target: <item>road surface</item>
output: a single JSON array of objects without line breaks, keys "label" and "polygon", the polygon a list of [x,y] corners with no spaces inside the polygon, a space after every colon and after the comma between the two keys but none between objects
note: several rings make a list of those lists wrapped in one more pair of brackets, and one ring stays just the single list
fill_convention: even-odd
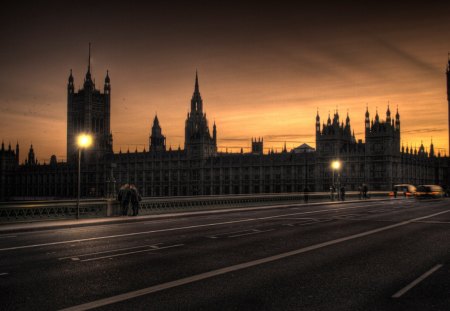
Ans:
[{"label": "road surface", "polygon": [[101,310],[450,310],[450,200],[416,202],[411,199],[394,200],[315,205],[293,204],[279,208],[162,218],[140,217],[128,222],[0,233],[0,288],[1,310],[87,310],[97,308]]}]

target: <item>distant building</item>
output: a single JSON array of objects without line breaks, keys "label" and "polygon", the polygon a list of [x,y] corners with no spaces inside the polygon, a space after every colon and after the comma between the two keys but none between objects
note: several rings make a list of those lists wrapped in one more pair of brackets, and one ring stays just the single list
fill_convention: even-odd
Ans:
[{"label": "distant building", "polygon": [[[89,60],[83,89],[74,92],[74,79],[71,72],[68,79],[67,162],[58,162],[54,155],[49,163],[39,164],[32,145],[25,163],[19,165],[19,144],[13,151],[10,146],[6,149],[3,143],[0,153],[0,200],[75,197],[77,193],[77,160],[78,152],[75,142],[76,136],[84,131],[94,136],[94,146],[82,153],[81,196],[86,197],[114,196],[116,187],[125,183],[135,184],[144,196],[168,196],[300,192],[307,187],[312,191],[328,191],[333,182],[343,185],[349,190],[355,190],[363,183],[367,184],[370,190],[388,190],[399,183],[448,185],[449,181],[449,158],[436,154],[432,142],[427,153],[423,144],[418,148],[400,146],[400,116],[398,109],[393,117],[388,105],[385,119],[381,119],[377,111],[374,119],[370,119],[369,109],[365,115],[365,141],[357,140],[351,128],[349,114],[342,122],[338,110],[322,124],[318,112],[315,121],[316,149],[304,144],[288,152],[286,146],[278,153],[271,151],[264,153],[264,142],[262,138],[251,138],[251,152],[225,153],[217,151],[217,127],[213,125],[211,134],[200,93],[199,82],[196,74],[191,106],[185,122],[185,148],[167,149],[166,142],[159,119],[155,116],[149,137],[148,150],[113,153],[113,140],[110,128],[111,94],[110,76],[106,74],[103,93],[96,89],[92,79]],[[332,172],[331,161],[340,160],[343,166],[338,171]],[[450,60],[446,80],[449,81]]]}]

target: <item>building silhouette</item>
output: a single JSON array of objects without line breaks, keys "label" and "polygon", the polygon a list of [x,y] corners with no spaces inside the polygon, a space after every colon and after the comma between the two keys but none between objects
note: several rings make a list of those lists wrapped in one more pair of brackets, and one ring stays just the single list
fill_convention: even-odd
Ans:
[{"label": "building silhouette", "polygon": [[[211,133],[200,92],[199,80],[196,72],[190,111],[186,116],[184,149],[167,149],[161,124],[156,114],[150,132],[148,149],[113,153],[113,139],[110,128],[111,94],[111,81],[107,71],[104,82],[103,93],[97,90],[91,76],[90,51],[88,66],[82,90],[74,91],[74,78],[71,71],[68,79],[67,120],[67,162],[58,162],[54,155],[48,163],[38,163],[32,144],[25,162],[19,164],[19,144],[13,151],[10,144],[6,149],[3,142],[0,152],[0,200],[47,198],[68,198],[77,196],[77,156],[76,135],[88,132],[94,136],[94,146],[82,153],[81,196],[86,197],[98,197],[115,196],[116,184],[134,183],[144,196],[167,196],[245,194],[299,192],[306,188],[312,191],[328,191],[333,182],[333,174],[339,174],[338,182],[349,190],[356,190],[362,183],[367,184],[370,190],[390,190],[394,184],[404,183],[449,185],[449,158],[435,153],[432,141],[427,152],[423,142],[419,148],[401,145],[400,115],[397,107],[394,117],[388,105],[383,119],[377,111],[371,120],[368,107],[364,116],[365,128],[365,140],[357,139],[352,129],[349,113],[343,121],[337,110],[322,123],[318,112],[315,121],[316,149],[304,144],[288,152],[286,145],[281,152],[270,151],[264,154],[264,138],[251,138],[251,152],[230,153],[217,151],[217,128],[214,122]],[[447,69],[447,93],[450,107],[450,59]],[[342,168],[335,173],[330,165],[333,160],[342,161]]]}]

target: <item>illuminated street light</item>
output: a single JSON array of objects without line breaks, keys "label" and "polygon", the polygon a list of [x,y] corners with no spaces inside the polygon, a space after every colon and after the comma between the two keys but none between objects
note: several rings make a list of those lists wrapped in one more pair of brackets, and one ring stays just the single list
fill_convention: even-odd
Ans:
[{"label": "illuminated street light", "polygon": [[337,192],[338,198],[339,200],[339,189],[336,189],[335,184],[335,171],[338,171],[338,185],[339,183],[339,170],[341,167],[341,163],[339,160],[335,160],[331,162],[331,167],[333,171],[332,178],[332,188],[333,186],[332,200],[334,200],[334,190],[338,191]]},{"label": "illuminated street light", "polygon": [[77,144],[80,149],[83,148],[87,148],[91,146],[92,144],[92,136],[88,134],[80,134],[77,138]]},{"label": "illuminated street light", "polygon": [[341,165],[341,162],[337,160],[333,161],[331,165],[334,170],[339,170]]},{"label": "illuminated street light", "polygon": [[81,153],[82,149],[86,149],[92,145],[93,139],[91,135],[85,133],[81,134],[77,137],[78,153],[78,182],[77,203],[77,219],[79,219],[80,213],[80,198],[81,170]]}]

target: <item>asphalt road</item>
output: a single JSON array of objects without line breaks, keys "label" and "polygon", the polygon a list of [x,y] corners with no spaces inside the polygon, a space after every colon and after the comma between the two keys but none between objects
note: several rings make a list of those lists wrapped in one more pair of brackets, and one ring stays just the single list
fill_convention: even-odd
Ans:
[{"label": "asphalt road", "polygon": [[409,198],[397,200],[315,205],[296,205],[280,208],[155,219],[144,218],[131,222],[92,225],[80,227],[11,232],[0,234],[0,310],[57,310],[67,308],[82,310],[95,308],[105,310],[450,310],[450,200],[418,202]]}]

